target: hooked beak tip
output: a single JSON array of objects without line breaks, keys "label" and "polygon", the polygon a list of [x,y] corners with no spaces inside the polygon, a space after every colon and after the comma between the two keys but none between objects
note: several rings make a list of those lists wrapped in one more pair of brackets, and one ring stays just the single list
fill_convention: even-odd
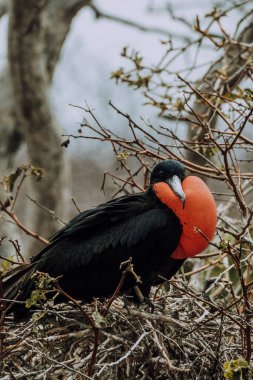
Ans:
[{"label": "hooked beak tip", "polygon": [[184,210],[185,207],[186,197],[184,191],[183,191],[181,182],[180,178],[176,175],[173,176],[173,177],[167,180],[166,181],[166,182],[170,187],[176,196],[182,201],[182,206]]}]

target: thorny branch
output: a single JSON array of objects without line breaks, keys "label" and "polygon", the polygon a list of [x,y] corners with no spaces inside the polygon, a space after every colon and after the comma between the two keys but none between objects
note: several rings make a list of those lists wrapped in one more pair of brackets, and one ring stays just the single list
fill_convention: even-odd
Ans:
[{"label": "thorny branch", "polygon": [[[141,191],[148,186],[150,170],[157,161],[169,158],[179,160],[185,165],[190,174],[201,176],[213,191],[218,207],[218,224],[216,236],[206,253],[186,262],[185,267],[170,283],[170,290],[157,289],[154,297],[155,309],[154,315],[133,306],[124,309],[118,296],[126,274],[123,270],[122,278],[113,296],[103,303],[95,302],[87,306],[80,305],[78,301],[67,297],[74,304],[74,310],[68,305],[49,306],[46,313],[53,319],[45,324],[43,334],[39,328],[39,322],[13,327],[11,319],[1,319],[1,349],[7,351],[5,371],[9,370],[18,379],[21,353],[26,361],[23,377],[41,378],[41,369],[34,366],[29,353],[32,349],[39,361],[43,358],[47,375],[57,376],[62,370],[68,377],[73,375],[95,379],[98,373],[101,379],[122,378],[123,371],[128,378],[145,379],[161,376],[167,379],[184,379],[186,370],[192,378],[210,379],[210,373],[219,378],[224,377],[223,364],[237,359],[242,360],[245,376],[249,375],[249,367],[252,363],[252,309],[253,289],[252,264],[253,248],[252,231],[253,205],[252,199],[253,187],[252,155],[253,151],[252,126],[253,122],[252,61],[253,52],[252,15],[249,0],[226,5],[221,9],[215,8],[202,19],[197,18],[194,27],[194,36],[176,43],[171,39],[162,42],[166,50],[156,63],[147,64],[139,52],[125,47],[121,54],[128,66],[112,72],[112,78],[142,92],[147,106],[155,109],[160,119],[153,121],[143,119],[137,120],[112,102],[108,103],[123,127],[115,131],[105,125],[87,103],[78,107],[84,116],[77,133],[65,134],[63,145],[67,146],[73,139],[93,140],[108,145],[121,171],[106,171],[101,189],[106,191],[107,180],[112,180],[115,187],[115,196]],[[20,196],[20,191],[28,171],[14,173],[2,183],[6,191],[6,199],[1,199],[1,216],[10,220],[29,235],[47,244],[45,239],[23,225],[16,213],[16,205]],[[223,19],[238,9],[242,11],[231,35],[224,26]],[[200,49],[216,54],[212,61],[203,62],[199,58]],[[91,316],[98,313],[105,323],[105,327],[97,327]],[[187,56],[187,66],[178,71],[178,60]],[[189,27],[188,23],[169,9],[170,16]],[[6,266],[22,262],[22,256],[16,259],[8,258]],[[94,7],[97,17],[113,18]],[[202,82],[195,79],[197,70],[202,70]],[[19,257],[19,246],[12,243]],[[62,352],[60,360],[55,342]],[[83,325],[83,316],[91,328]]]}]

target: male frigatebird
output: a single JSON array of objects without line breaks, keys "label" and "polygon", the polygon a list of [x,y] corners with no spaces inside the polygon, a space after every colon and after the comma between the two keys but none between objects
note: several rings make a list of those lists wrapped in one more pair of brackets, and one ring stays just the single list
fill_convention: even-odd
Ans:
[{"label": "male frigatebird", "polygon": [[[200,178],[186,175],[184,166],[176,160],[167,160],[157,164],[151,174],[150,185],[146,191],[114,199],[93,209],[82,212],[75,217],[52,237],[48,245],[32,259],[31,263],[16,268],[6,275],[3,280],[4,298],[25,301],[34,287],[35,278],[31,275],[37,271],[47,273],[53,277],[59,277],[59,286],[72,297],[89,302],[95,297],[107,297],[113,294],[122,276],[120,265],[131,257],[134,271],[139,277],[141,281],[138,285],[143,295],[148,298],[151,286],[161,283],[161,276],[169,279],[175,274],[187,257],[192,257],[205,249],[213,237],[216,225],[216,208],[214,200],[208,188]],[[122,293],[129,291],[136,285],[136,277],[129,273],[125,279],[121,289]]]}]

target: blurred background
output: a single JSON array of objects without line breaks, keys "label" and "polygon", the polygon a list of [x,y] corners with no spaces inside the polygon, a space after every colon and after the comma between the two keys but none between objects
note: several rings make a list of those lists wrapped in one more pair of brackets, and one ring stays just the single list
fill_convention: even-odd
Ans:
[{"label": "blurred background", "polygon": [[[105,191],[100,191],[105,171],[120,169],[121,163],[113,152],[110,145],[93,139],[73,139],[70,144],[61,145],[66,139],[65,135],[76,135],[87,115],[83,108],[90,107],[101,125],[123,136],[128,136],[129,131],[122,119],[108,103],[110,101],[123,112],[129,114],[133,120],[140,122],[141,118],[156,125],[162,123],[185,137],[188,133],[183,120],[180,125],[162,115],[147,98],[147,89],[142,85],[133,86],[126,81],[117,81],[117,69],[131,67],[132,62],[121,55],[124,48],[131,54],[137,51],[145,62],[145,67],[157,67],[170,46],[174,56],[166,65],[166,82],[179,96],[176,73],[180,72],[189,80],[197,82],[224,53],[222,49],[218,49],[208,38],[202,42],[199,32],[195,27],[200,19],[202,30],[207,27],[215,9],[225,11],[221,27],[229,34],[241,32],[250,18],[250,1],[244,1],[238,6],[236,2],[220,1],[204,2],[200,0],[137,0],[82,1],[78,0],[63,1],[55,0],[36,2],[32,1],[0,1],[0,54],[1,80],[0,95],[0,128],[1,132],[0,161],[1,178],[15,172],[18,165],[30,163],[43,170],[43,179],[38,182],[28,178],[21,190],[22,198],[15,206],[17,214],[25,225],[47,238],[60,226],[55,217],[48,223],[48,214],[39,205],[55,212],[58,217],[66,221],[77,212],[71,197],[81,210],[94,206],[107,200],[115,193],[114,181],[106,181]],[[33,253],[41,245],[6,222],[6,217],[1,219],[0,234],[8,237],[21,236],[21,243],[26,251],[30,243],[35,245],[30,249]],[[220,26],[214,23],[212,33],[217,38],[222,34]],[[238,21],[246,15],[237,28]]]},{"label": "blurred background", "polygon": [[[153,363],[158,376],[174,379],[175,373],[170,361],[186,365],[193,379],[245,378],[252,355],[253,245],[252,234],[253,206],[253,155],[252,125],[253,121],[253,11],[252,0],[106,0],[0,0],[0,251],[1,271],[5,272],[14,265],[23,263],[40,250],[54,233],[78,212],[97,205],[120,195],[144,190],[148,186],[150,171],[157,161],[172,158],[182,161],[189,173],[203,178],[214,195],[218,211],[216,234],[206,251],[188,260],[166,287],[165,298],[158,296],[156,313],[164,313],[189,326],[188,332],[179,323],[177,331],[170,322],[163,331],[158,319],[153,331],[165,341],[157,346],[150,333],[152,318],[145,323],[133,314],[133,323],[125,324],[128,318],[112,324],[125,341],[125,332],[133,330],[134,338],[131,344],[117,345],[118,353],[109,349],[117,368],[122,358],[129,378],[138,366],[145,369],[144,352],[149,365]],[[135,346],[137,329],[141,338],[145,327],[152,342],[144,340],[142,348],[137,348],[131,362],[121,355]],[[19,351],[27,337],[25,328],[20,334],[15,331],[22,344],[10,344]],[[169,344],[169,359],[164,361],[169,377],[159,370]],[[59,342],[63,342],[69,364],[69,345],[60,338],[54,358],[59,359]],[[75,359],[81,367],[85,356],[79,348]],[[104,346],[100,345],[101,367],[104,361]],[[185,373],[180,369],[176,379],[185,379]],[[28,361],[34,356],[28,344]],[[81,339],[82,344],[91,344],[88,339]],[[97,302],[95,308],[90,314],[97,314]],[[45,339],[45,351],[50,347]],[[20,377],[20,364],[16,368]],[[146,378],[141,369],[141,378]],[[153,371],[151,378],[157,378]]]}]

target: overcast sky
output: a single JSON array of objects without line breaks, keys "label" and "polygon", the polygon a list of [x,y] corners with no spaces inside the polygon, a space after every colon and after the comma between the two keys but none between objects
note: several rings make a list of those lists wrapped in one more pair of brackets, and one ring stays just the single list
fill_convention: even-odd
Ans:
[{"label": "overcast sky", "polygon": [[[136,92],[124,85],[117,85],[110,78],[111,72],[126,64],[119,54],[124,46],[132,47],[142,53],[148,63],[155,64],[163,54],[165,48],[159,41],[167,36],[152,33],[144,33],[133,28],[108,20],[96,20],[92,11],[84,8],[78,15],[73,23],[72,27],[62,52],[61,59],[55,74],[52,90],[52,98],[55,105],[56,114],[63,128],[69,132],[74,132],[82,118],[83,112],[69,106],[69,103],[82,106],[86,100],[90,106],[94,108],[99,118],[111,128],[117,128],[121,121],[108,105],[110,99],[122,109],[138,118],[142,115],[147,118],[154,116],[154,111],[143,107],[143,98]],[[96,1],[100,9],[108,13],[133,20],[147,26],[156,26],[180,35],[194,33],[187,27],[171,20],[165,11],[156,13],[148,11],[147,5],[152,5],[153,2],[144,0],[110,0],[106,1]],[[191,1],[191,7],[185,6],[188,2],[179,0],[172,2],[176,4],[175,10],[180,10],[180,16],[185,17],[193,23],[197,13],[202,13],[207,9],[201,5],[202,1]],[[184,66],[189,57],[179,58],[174,67],[175,70]],[[84,144],[83,139],[75,142],[74,150],[78,151],[79,147]],[[164,1],[156,1],[155,5],[159,8],[159,4],[164,5]],[[182,43],[178,39],[178,44]]]},{"label": "overcast sky", "polygon": [[[95,111],[99,119],[110,128],[120,128],[121,121],[108,105],[108,101],[112,100],[116,105],[136,118],[143,116],[147,119],[156,117],[152,108],[143,107],[144,99],[139,93],[122,84],[117,85],[110,78],[111,72],[126,64],[120,55],[122,48],[128,46],[140,51],[147,63],[154,64],[158,62],[164,51],[165,47],[160,42],[166,36],[153,33],[145,33],[124,25],[103,19],[95,20],[92,10],[85,8],[79,12],[72,25],[62,51],[60,61],[56,69],[51,92],[54,113],[59,122],[62,129],[68,133],[75,133],[85,113],[72,107],[68,104],[83,106],[86,100]],[[185,25],[171,19],[166,11],[161,9],[167,3],[163,0],[97,0],[96,3],[102,11],[138,22],[143,25],[163,28],[176,35],[194,35],[193,31]],[[198,14],[202,22],[208,22],[203,16],[211,10],[209,1],[193,0],[172,0],[167,2],[171,4],[176,14],[193,25]],[[0,23],[0,63],[3,67],[6,60],[7,22],[7,17],[3,17]],[[80,149],[86,151],[94,148],[94,144],[81,140],[76,141],[69,146],[69,152],[80,154]],[[190,64],[192,57],[188,54],[184,54],[169,68],[176,71]],[[208,50],[202,49],[199,58],[199,62],[210,62],[212,55]],[[223,24],[228,31],[234,26],[230,19],[223,18]],[[178,46],[184,43],[175,37],[173,45]],[[203,67],[196,73],[199,78],[207,68]],[[149,9],[154,7],[158,10],[152,13]],[[212,54],[217,58],[216,52]]]}]

